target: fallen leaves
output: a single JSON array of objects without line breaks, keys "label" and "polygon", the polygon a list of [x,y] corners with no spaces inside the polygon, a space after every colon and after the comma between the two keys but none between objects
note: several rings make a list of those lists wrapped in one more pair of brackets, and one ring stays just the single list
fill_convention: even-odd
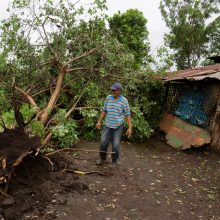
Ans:
[{"label": "fallen leaves", "polygon": [[196,178],[192,178],[193,183],[194,182],[197,182],[199,180]]},{"label": "fallen leaves", "polygon": [[216,200],[216,198],[214,194],[208,194],[207,196],[209,200],[214,201]]},{"label": "fallen leaves", "polygon": [[[156,209],[167,209],[167,216],[170,215],[170,219],[190,219],[190,216],[195,218],[201,215],[205,220],[207,211],[211,214],[215,208],[219,198],[216,194],[220,188],[213,184],[211,177],[217,178],[219,178],[219,173],[213,174],[212,166],[209,159],[205,160],[202,156],[200,157],[183,153],[167,152],[162,156],[155,151],[149,154],[141,154],[135,150],[133,157],[129,151],[129,161],[125,162],[128,158],[124,157],[123,162],[124,168],[116,172],[112,178],[104,179],[100,178],[92,179],[89,185],[89,189],[93,190],[95,199],[86,203],[87,206],[91,201],[94,205],[94,210],[84,213],[87,215],[97,216],[97,212],[102,212],[99,216],[107,216],[103,219],[110,220],[115,218],[113,214],[119,215],[117,219],[134,219],[139,218],[142,212],[145,206],[152,206]],[[202,206],[206,208],[206,213],[201,211]],[[215,165],[219,167],[220,160]],[[120,210],[124,212],[120,216]],[[86,177],[91,179],[92,177]]]}]

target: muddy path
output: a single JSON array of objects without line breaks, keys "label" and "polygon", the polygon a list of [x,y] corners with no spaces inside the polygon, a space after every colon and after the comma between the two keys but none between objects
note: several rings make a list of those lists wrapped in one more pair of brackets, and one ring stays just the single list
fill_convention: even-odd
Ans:
[{"label": "muddy path", "polygon": [[[152,220],[171,219],[194,219],[215,220],[220,219],[220,156],[212,153],[206,150],[182,152],[178,152],[158,140],[152,139],[144,144],[126,143],[122,143],[120,167],[116,170],[112,169],[108,162],[102,167],[95,166],[95,162],[98,154],[89,152],[68,152],[75,158],[73,163],[68,162],[63,158],[59,158],[54,164],[54,171],[50,172],[51,167],[45,159],[39,158],[34,162],[29,158],[24,165],[17,170],[17,174],[10,186],[9,191],[15,200],[15,204],[11,206],[3,205],[1,211],[6,219],[55,219],[59,220],[86,219],[98,219],[109,220],[114,219],[118,220],[125,219],[148,219]],[[61,172],[66,165],[71,169],[86,171],[100,170],[108,175],[104,176],[98,174],[86,175],[79,175],[71,173]],[[91,142],[81,141],[77,146],[78,149],[84,148],[94,150],[98,148],[98,142]]]}]

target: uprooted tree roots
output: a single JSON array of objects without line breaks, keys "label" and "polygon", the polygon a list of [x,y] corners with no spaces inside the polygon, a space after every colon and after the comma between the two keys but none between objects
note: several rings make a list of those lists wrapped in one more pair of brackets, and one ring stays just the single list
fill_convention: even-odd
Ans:
[{"label": "uprooted tree roots", "polygon": [[35,155],[41,145],[40,138],[36,136],[32,137],[17,128],[13,129],[5,129],[0,135],[0,193],[4,195],[8,195],[7,194],[8,185],[9,183],[14,170],[22,161],[26,156],[31,154]]}]

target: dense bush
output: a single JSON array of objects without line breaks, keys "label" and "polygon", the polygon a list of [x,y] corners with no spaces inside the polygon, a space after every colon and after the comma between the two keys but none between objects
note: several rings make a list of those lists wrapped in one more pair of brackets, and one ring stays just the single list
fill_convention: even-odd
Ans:
[{"label": "dense bush", "polygon": [[[162,83],[157,80],[153,80],[149,74],[141,74],[138,78],[122,81],[123,87],[122,95],[126,96],[128,99],[130,104],[131,110],[133,129],[133,133],[132,140],[143,140],[150,137],[158,126],[161,116],[163,106],[164,88]],[[85,97],[84,101],[87,103],[90,102],[96,103],[95,107],[97,107],[101,110],[93,109],[87,109],[80,111],[84,119],[84,124],[81,133],[82,136],[88,139],[95,139],[99,136],[99,132],[96,131],[95,126],[98,117],[104,104],[105,97],[111,93],[110,85],[106,85],[109,87],[104,94],[100,92],[103,85],[99,85],[99,90],[90,91],[93,97],[90,101],[90,97]],[[97,97],[94,93],[98,94]],[[94,100],[94,96],[96,97]]]}]

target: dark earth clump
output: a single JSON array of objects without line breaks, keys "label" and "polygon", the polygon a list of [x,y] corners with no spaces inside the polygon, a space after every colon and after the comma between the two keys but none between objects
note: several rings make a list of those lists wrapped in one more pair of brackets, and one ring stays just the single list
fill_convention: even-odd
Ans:
[{"label": "dark earth clump", "polygon": [[[2,205],[3,214],[5,219],[9,220],[22,219],[26,213],[31,213],[31,218],[35,216],[41,217],[47,219],[54,219],[57,213],[44,213],[45,209],[49,207],[51,203],[53,204],[57,194],[65,194],[71,192],[77,191],[77,193],[83,193],[88,187],[82,183],[77,181],[78,177],[71,174],[64,173],[60,170],[61,166],[58,169],[55,162],[53,166],[54,171],[52,172],[50,163],[44,157],[38,156],[37,157],[27,156],[19,166],[18,166],[13,175],[10,183],[8,192],[10,196],[15,200],[14,204],[10,206],[6,206]],[[58,200],[56,202],[62,205],[66,203]]]},{"label": "dark earth clump", "polygon": [[28,134],[25,133],[19,130],[21,129],[17,128],[14,128],[16,129],[6,129],[1,133],[0,134],[0,156],[6,156],[7,158],[8,164],[12,164],[20,155],[26,152],[33,151],[40,147],[40,138],[36,137],[29,137]]}]

